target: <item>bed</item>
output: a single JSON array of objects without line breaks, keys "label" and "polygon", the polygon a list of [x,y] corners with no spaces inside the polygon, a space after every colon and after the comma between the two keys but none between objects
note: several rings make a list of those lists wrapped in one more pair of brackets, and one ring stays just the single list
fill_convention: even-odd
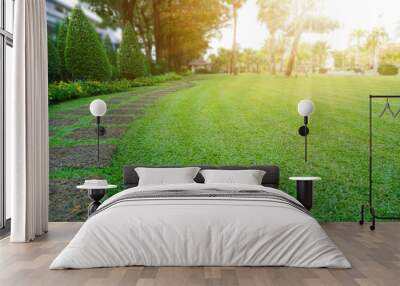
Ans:
[{"label": "bed", "polygon": [[103,202],[99,208],[84,224],[72,240],[50,265],[50,269],[108,267],[140,265],[149,266],[272,266],[350,268],[350,263],[307,210],[294,198],[279,189],[279,168],[275,166],[227,167],[200,166],[201,169],[231,169],[235,170],[252,169],[265,171],[260,185],[230,184],[205,184],[203,176],[199,173],[195,178],[193,183],[144,186],[138,186],[139,178],[135,170],[136,166],[126,166],[124,170],[124,182],[126,189]]}]

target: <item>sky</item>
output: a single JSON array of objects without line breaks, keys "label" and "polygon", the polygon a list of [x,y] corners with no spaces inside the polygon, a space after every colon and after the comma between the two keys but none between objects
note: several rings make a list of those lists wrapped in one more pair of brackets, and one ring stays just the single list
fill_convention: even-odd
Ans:
[{"label": "sky", "polygon": [[[391,39],[395,39],[399,40],[396,28],[400,23],[400,0],[321,0],[321,7],[320,14],[336,20],[340,22],[340,28],[330,34],[324,35],[304,35],[303,41],[312,42],[319,40],[327,41],[332,49],[343,49],[348,45],[349,35],[353,29],[362,29],[369,30],[376,26],[380,26],[385,28]],[[262,47],[268,34],[266,26],[258,21],[258,7],[255,0],[247,0],[246,4],[239,10],[238,25],[238,33],[237,37],[240,48],[251,48],[258,49]],[[207,53],[213,53],[220,47],[230,48],[232,45],[232,26],[221,29],[221,37],[213,39],[210,44],[210,49]]]}]

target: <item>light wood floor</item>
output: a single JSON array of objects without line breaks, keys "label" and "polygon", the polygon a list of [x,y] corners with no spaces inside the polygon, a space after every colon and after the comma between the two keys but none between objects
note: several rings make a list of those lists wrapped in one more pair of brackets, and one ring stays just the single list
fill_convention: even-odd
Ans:
[{"label": "light wood floor", "polygon": [[54,258],[74,235],[81,225],[80,223],[50,223],[49,233],[42,238],[28,244],[10,244],[7,238],[0,241],[0,286],[35,285],[71,286],[78,285],[130,285],[143,286],[164,285],[169,286],[192,285],[206,286],[221,285],[231,286],[294,285],[359,285],[363,286],[378,285],[386,286],[395,285],[400,285],[400,223],[379,223],[375,232],[369,231],[368,226],[360,226],[355,223],[335,223],[323,224],[324,228],[354,266],[351,270],[329,269],[309,269],[278,267],[134,267],[91,269],[85,270],[48,270],[48,266]]}]

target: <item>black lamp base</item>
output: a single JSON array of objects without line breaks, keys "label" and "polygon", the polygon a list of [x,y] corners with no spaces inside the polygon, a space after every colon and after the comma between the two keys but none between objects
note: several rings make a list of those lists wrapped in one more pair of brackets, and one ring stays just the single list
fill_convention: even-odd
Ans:
[{"label": "black lamp base", "polygon": [[101,204],[100,200],[104,197],[106,190],[104,189],[88,189],[88,195],[92,202],[89,206],[88,209],[88,216],[89,216],[94,212],[97,210],[97,209]]}]

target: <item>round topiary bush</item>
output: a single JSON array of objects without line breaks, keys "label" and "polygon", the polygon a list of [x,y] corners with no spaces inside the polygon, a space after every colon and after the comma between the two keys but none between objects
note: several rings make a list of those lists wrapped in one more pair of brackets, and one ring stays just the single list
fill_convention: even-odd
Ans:
[{"label": "round topiary bush", "polygon": [[399,68],[397,66],[390,64],[381,64],[378,69],[378,73],[381,75],[397,75],[399,71]]},{"label": "round topiary bush", "polygon": [[146,76],[148,73],[148,69],[146,66],[146,60],[145,56],[142,52],[135,32],[131,25],[127,24],[123,31],[122,40],[119,53],[119,60],[120,76],[127,79],[134,79],[140,77]]},{"label": "round topiary bush", "polygon": [[65,46],[65,59],[67,70],[71,73],[73,80],[108,80],[111,76],[111,67],[103,44],[95,29],[84,14],[82,10],[78,8],[75,8],[70,16]]},{"label": "round topiary bush", "polygon": [[48,41],[48,82],[52,82],[56,81],[60,79],[60,59],[55,44],[52,39],[49,38]]}]

